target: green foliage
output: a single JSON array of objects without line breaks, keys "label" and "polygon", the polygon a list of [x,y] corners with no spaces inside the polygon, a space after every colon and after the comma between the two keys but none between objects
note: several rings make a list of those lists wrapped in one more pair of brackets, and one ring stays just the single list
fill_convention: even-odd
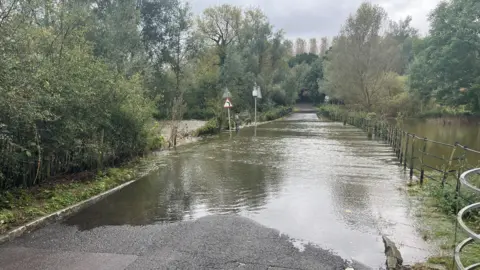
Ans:
[{"label": "green foliage", "polygon": [[[35,19],[25,13],[25,9],[12,9],[1,29],[3,33],[0,38],[0,52],[3,56],[0,72],[2,80],[0,87],[0,154],[4,157],[0,163],[3,178],[0,184],[0,189],[36,184],[56,174],[99,168],[104,165],[123,161],[143,152],[147,144],[147,135],[146,126],[150,122],[153,110],[152,103],[146,98],[142,75],[127,72],[128,61],[131,48],[121,52],[98,48],[105,45],[104,40],[90,35],[99,25],[90,20],[96,13],[87,9],[85,5],[59,5],[48,5],[47,13],[39,12],[37,19],[41,18],[42,24],[31,23]],[[32,2],[30,7],[33,11],[43,8],[43,5],[35,6],[36,2]],[[111,32],[112,23],[106,23],[107,31]],[[126,9],[135,7],[128,5],[117,8]],[[132,29],[125,29],[127,35]]]},{"label": "green foliage", "polygon": [[284,106],[282,107],[276,107],[265,112],[260,116],[260,119],[264,121],[270,121],[281,118],[288,115],[289,114],[293,111],[292,107]]},{"label": "green foliage", "polygon": [[198,136],[212,135],[218,133],[220,130],[217,119],[211,119],[203,126],[196,130],[195,134]]},{"label": "green foliage", "polygon": [[304,54],[300,54],[296,55],[293,57],[288,61],[288,64],[291,68],[297,65],[305,63],[309,65],[313,64],[313,63],[319,59],[319,56],[315,54],[311,53],[302,53]]},{"label": "green foliage", "polygon": [[462,116],[470,116],[476,114],[466,109],[466,106],[460,106],[456,107],[444,106],[436,105],[432,108],[424,111],[416,115],[421,118],[431,118],[451,116],[453,117]]},{"label": "green foliage", "polygon": [[[457,211],[457,202],[458,204],[458,210],[476,201],[480,200],[479,196],[471,193],[463,192],[462,196],[458,198],[458,203],[456,197],[456,192],[453,185],[448,185],[443,187],[437,183],[429,182],[426,186],[426,190],[428,193],[428,195],[434,199],[439,210],[448,215],[456,215]],[[466,219],[475,217],[470,215],[472,213],[468,213],[465,215]]]},{"label": "green foliage", "polygon": [[430,16],[431,25],[430,34],[417,49],[415,62],[411,68],[411,75],[410,84],[413,91],[419,92],[425,102],[432,97],[440,104],[449,106],[468,105],[471,111],[480,111],[480,105],[479,101],[480,93],[478,86],[480,79],[480,61],[478,57],[478,49],[480,45],[480,29],[476,21],[480,15],[480,9],[476,0],[459,0],[440,3]]}]

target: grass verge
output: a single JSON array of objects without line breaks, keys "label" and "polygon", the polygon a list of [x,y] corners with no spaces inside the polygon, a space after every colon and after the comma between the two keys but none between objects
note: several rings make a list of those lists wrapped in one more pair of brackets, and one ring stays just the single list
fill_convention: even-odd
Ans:
[{"label": "grass verge", "polygon": [[[437,254],[428,259],[426,263],[442,265],[449,269],[455,269],[453,262],[453,251],[456,245],[468,237],[459,227],[455,236],[456,218],[455,214],[456,206],[454,182],[442,188],[438,182],[427,181],[422,188],[417,184],[413,184],[409,185],[408,192],[412,197],[415,204],[416,214],[422,225],[420,229],[423,239],[431,243],[438,248]],[[462,263],[467,266],[480,261],[480,244],[477,243],[466,247],[461,254]],[[474,213],[466,217],[467,224],[478,233],[480,230],[480,215]],[[463,197],[459,201],[459,207],[469,204],[467,201],[480,201],[480,197],[474,194],[469,194],[466,190],[462,190]],[[415,266],[414,269],[430,269],[421,263]]]},{"label": "grass verge", "polygon": [[139,158],[118,168],[111,168],[102,173],[96,174],[89,172],[85,172],[66,176],[62,178],[53,179],[49,182],[41,185],[26,189],[18,188],[0,193],[0,234],[3,234],[14,228],[25,224],[36,219],[80,202],[127,182],[138,178],[141,174],[156,168],[154,155],[142,158]]}]

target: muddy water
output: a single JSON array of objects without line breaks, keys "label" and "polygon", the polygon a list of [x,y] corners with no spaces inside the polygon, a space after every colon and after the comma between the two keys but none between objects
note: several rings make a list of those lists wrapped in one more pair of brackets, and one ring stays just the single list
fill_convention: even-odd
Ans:
[{"label": "muddy water", "polygon": [[[470,118],[457,118],[421,119],[414,119],[404,120],[401,125],[403,129],[420,137],[425,137],[431,140],[448,144],[453,145],[457,142],[472,149],[480,151],[480,119],[477,117],[472,117]],[[452,147],[444,146],[433,143],[427,143],[426,148],[428,152],[440,157],[448,159],[452,152]],[[480,154],[477,154],[467,151],[466,156],[469,167],[480,167]],[[441,167],[446,162],[441,160],[432,158],[425,160],[430,165]],[[453,153],[457,157],[463,154],[463,150],[459,148]],[[423,144],[419,144],[419,148],[421,148]]]},{"label": "muddy water", "polygon": [[318,119],[315,114],[293,114],[289,118],[259,126],[256,130],[246,128],[230,137],[228,133],[219,137],[184,147],[162,159],[165,167],[72,217],[67,223],[86,230],[99,226],[157,224],[195,219],[206,215],[219,214],[236,214],[248,217],[266,226],[276,229],[298,240],[294,243],[301,248],[302,243],[309,242],[334,251],[345,258],[359,261],[374,268],[382,266],[385,260],[381,234],[386,234],[396,241],[407,262],[420,260],[429,254],[427,246],[416,231],[406,194],[397,188],[405,183],[405,175],[398,165],[390,147],[368,139],[362,131],[353,127]]}]

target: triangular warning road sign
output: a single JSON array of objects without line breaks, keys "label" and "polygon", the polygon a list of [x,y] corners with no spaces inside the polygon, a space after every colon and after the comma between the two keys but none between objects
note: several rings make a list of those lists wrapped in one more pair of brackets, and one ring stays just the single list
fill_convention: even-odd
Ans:
[{"label": "triangular warning road sign", "polygon": [[233,106],[230,100],[227,98],[224,105],[224,108],[232,108]]}]

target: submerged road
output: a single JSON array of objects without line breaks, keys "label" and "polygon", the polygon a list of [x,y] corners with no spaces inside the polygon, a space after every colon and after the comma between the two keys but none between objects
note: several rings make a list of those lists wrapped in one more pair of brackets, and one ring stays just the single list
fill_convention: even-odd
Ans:
[{"label": "submerged road", "polygon": [[417,231],[410,212],[408,197],[397,187],[404,186],[406,177],[388,146],[368,139],[362,131],[353,127],[318,119],[314,113],[297,113],[283,120],[261,125],[257,129],[247,128],[231,136],[227,134],[180,148],[176,151],[157,157],[162,168],[128,187],[83,210],[62,223],[53,224],[17,239],[0,247],[0,269],[344,269],[353,262],[356,269],[381,268],[385,260],[381,236],[385,234],[395,241],[407,262],[421,260],[429,254],[428,248]]}]

